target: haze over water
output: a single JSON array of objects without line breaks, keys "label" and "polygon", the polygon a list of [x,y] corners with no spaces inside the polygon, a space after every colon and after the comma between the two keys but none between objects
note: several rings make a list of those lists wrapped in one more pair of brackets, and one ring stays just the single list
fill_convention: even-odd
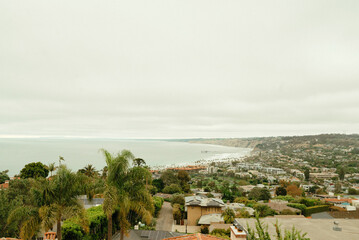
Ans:
[{"label": "haze over water", "polygon": [[105,166],[105,161],[99,149],[104,148],[114,153],[124,149],[128,149],[137,157],[143,158],[149,166],[177,165],[187,163],[193,163],[196,161],[206,159],[222,159],[228,157],[241,157],[249,154],[251,149],[230,147],[202,144],[196,144],[185,142],[180,142],[157,140],[127,140],[105,139],[42,139],[0,139],[0,171],[8,169],[10,177],[18,173],[25,165],[31,162],[39,161],[45,164],[53,162],[58,163],[59,156],[63,156],[67,166],[75,171],[89,164],[93,164],[98,171]]}]

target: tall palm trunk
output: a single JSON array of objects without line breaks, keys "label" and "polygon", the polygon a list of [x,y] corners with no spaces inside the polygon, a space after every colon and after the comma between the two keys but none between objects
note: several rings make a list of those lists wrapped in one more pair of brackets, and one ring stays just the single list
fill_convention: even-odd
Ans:
[{"label": "tall palm trunk", "polygon": [[112,215],[109,215],[108,218],[108,235],[107,240],[112,240]]},{"label": "tall palm trunk", "polygon": [[61,227],[61,216],[57,221],[57,240],[62,240]]}]

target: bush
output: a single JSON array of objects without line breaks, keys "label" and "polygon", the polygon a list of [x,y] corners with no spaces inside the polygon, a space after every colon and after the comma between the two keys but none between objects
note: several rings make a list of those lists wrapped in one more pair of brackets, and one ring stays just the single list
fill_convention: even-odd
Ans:
[{"label": "bush", "polygon": [[207,226],[202,226],[200,230],[201,233],[204,234],[209,234],[209,230]]},{"label": "bush", "polygon": [[306,208],[307,208],[304,204],[296,203],[290,203],[286,205],[289,207],[290,207],[298,209],[302,211],[302,213],[303,215]]},{"label": "bush", "polygon": [[321,205],[321,201],[318,199],[317,199],[301,198],[299,201],[299,203],[303,204],[308,207],[316,206],[317,205]]},{"label": "bush", "polygon": [[163,190],[164,193],[172,194],[176,193],[180,193],[182,191],[181,187],[177,184],[172,184],[170,185],[165,187]]},{"label": "bush", "polygon": [[76,223],[76,219],[71,219],[65,220],[62,229],[63,240],[80,240],[84,239],[89,240],[95,240],[104,239],[107,233],[107,219],[102,209],[102,206],[98,206],[87,209],[87,213],[89,220],[89,225],[90,229],[88,234],[86,234],[79,224]]},{"label": "bush", "polygon": [[157,217],[160,210],[161,210],[164,200],[163,198],[154,196],[153,199],[155,209],[154,213],[154,217],[155,216]]},{"label": "bush", "polygon": [[102,206],[95,206],[97,207],[92,207],[87,210],[87,212],[89,219],[90,227],[89,236],[90,237],[86,239],[93,240],[104,239],[107,233],[107,218],[103,211]]},{"label": "bush", "polygon": [[289,209],[285,209],[281,211],[280,214],[281,215],[295,215],[297,214]]},{"label": "bush", "polygon": [[230,229],[224,230],[226,229],[213,229],[213,231],[209,234],[211,235],[222,238],[229,239],[230,239]]},{"label": "bush", "polygon": [[63,240],[82,240],[84,235],[84,231],[82,230],[81,226],[69,220],[65,220],[62,226],[62,236]]},{"label": "bush", "polygon": [[290,202],[294,200],[294,198],[292,196],[288,195],[284,196],[278,196],[274,198],[277,199]]}]

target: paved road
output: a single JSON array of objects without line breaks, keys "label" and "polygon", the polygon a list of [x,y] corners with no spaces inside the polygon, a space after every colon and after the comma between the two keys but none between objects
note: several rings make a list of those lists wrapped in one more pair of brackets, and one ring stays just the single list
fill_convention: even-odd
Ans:
[{"label": "paved road", "polygon": [[172,207],[170,203],[168,202],[164,202],[164,203],[161,210],[160,211],[158,219],[157,217],[156,230],[168,231],[172,231],[173,219]]}]

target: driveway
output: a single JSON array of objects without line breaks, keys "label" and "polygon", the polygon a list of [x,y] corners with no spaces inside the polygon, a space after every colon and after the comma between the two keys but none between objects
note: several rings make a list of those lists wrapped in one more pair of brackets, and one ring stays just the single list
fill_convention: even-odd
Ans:
[{"label": "driveway", "polygon": [[173,222],[174,222],[171,204],[168,202],[164,202],[164,203],[161,210],[160,211],[158,219],[157,217],[156,230],[168,231],[172,231]]}]

